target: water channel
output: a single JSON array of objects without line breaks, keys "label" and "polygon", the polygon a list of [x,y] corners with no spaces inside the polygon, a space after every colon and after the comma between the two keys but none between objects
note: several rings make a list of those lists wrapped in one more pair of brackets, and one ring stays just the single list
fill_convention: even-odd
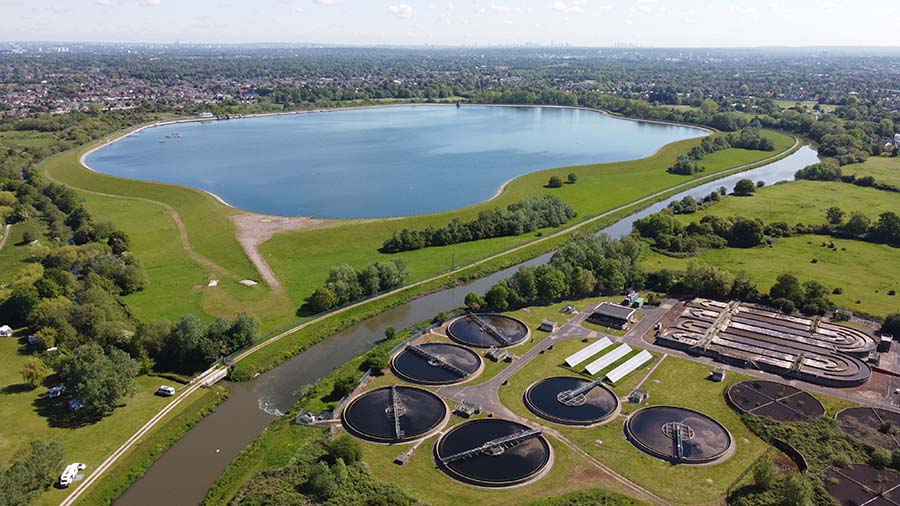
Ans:
[{"label": "water channel", "polygon": [[[187,505],[200,503],[211,486],[232,460],[283,412],[287,411],[296,401],[299,389],[326,375],[337,366],[366,351],[378,340],[382,338],[387,327],[404,328],[430,318],[438,313],[462,306],[468,292],[484,293],[497,282],[510,276],[522,265],[535,265],[548,262],[552,252],[541,256],[463,285],[430,294],[391,309],[335,335],[250,382],[226,384],[231,395],[218,409],[195,426],[160,458],[156,463],[114,503],[118,506],[155,506],[160,504]],[[771,184],[792,179],[795,171],[807,165],[818,162],[816,152],[808,147],[802,147],[790,156],[768,165],[701,185],[676,195],[621,220],[601,231],[616,238],[629,234],[634,221],[662,209],[670,202],[688,195],[699,199],[722,186],[731,189],[739,179],[746,178]]]}]

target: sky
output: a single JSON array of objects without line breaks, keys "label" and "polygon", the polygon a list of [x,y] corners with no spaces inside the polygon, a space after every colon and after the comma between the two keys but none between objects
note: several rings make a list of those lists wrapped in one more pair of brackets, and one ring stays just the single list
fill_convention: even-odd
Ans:
[{"label": "sky", "polygon": [[205,42],[218,43],[279,42],[367,45],[547,45],[667,47],[829,46],[900,46],[900,0],[705,0],[201,0],[0,0],[0,41],[71,41],[185,43]]}]

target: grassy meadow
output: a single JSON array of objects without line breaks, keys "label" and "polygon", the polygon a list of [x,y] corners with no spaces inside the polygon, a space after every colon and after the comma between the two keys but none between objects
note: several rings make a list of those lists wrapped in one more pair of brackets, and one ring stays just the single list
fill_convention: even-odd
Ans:
[{"label": "grassy meadow", "polygon": [[[843,307],[880,316],[900,310],[900,296],[887,295],[890,290],[900,291],[900,278],[884,274],[900,264],[900,249],[884,245],[817,235],[806,235],[779,239],[770,247],[761,247],[750,250],[730,248],[703,251],[693,258],[674,258],[647,250],[643,263],[648,270],[670,269],[683,270],[692,259],[735,272],[745,270],[762,291],[767,291],[774,283],[778,275],[787,272],[794,274],[802,281],[816,279],[831,289],[840,288],[844,293],[830,295],[832,301]],[[821,224],[826,223],[825,210],[835,205],[847,212],[861,212],[875,221],[880,213],[900,209],[900,194],[842,183],[810,181],[795,181],[761,188],[751,197],[730,196],[706,209],[690,215],[678,215],[678,219],[684,223],[699,221],[705,214],[725,217],[737,215],[762,219],[767,222],[784,221],[788,223]],[[837,247],[832,249],[822,245],[833,241]]]}]

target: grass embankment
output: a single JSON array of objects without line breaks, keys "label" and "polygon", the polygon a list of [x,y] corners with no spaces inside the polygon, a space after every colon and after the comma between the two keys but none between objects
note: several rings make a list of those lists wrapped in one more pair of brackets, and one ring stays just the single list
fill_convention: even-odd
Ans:
[{"label": "grass embankment", "polygon": [[183,411],[167,421],[148,437],[140,441],[118,460],[102,479],[77,500],[75,504],[89,506],[110,504],[123,493],[130,485],[143,476],[147,469],[187,432],[192,427],[213,410],[227,398],[227,390],[221,387],[213,387],[209,389],[203,389],[199,398],[195,393],[195,400],[183,409]]},{"label": "grass embankment", "polygon": [[[11,462],[35,439],[58,441],[65,449],[67,462],[82,462],[88,465],[87,473],[95,468],[124,441],[136,431],[151,417],[172,399],[155,396],[154,393],[160,384],[172,384],[171,380],[162,380],[158,377],[142,376],[136,378],[136,394],[126,401],[126,405],[117,409],[110,415],[92,424],[80,425],[71,422],[63,401],[46,398],[47,386],[30,389],[23,384],[20,372],[31,351],[20,341],[24,331],[11,338],[0,338],[0,355],[3,365],[0,369],[0,417],[3,421],[0,431],[0,462]],[[36,505],[58,504],[69,491],[52,488],[41,496]],[[187,402],[178,408],[177,413],[183,413],[193,402]],[[198,391],[193,401],[202,396]],[[52,378],[47,382],[52,386]]]},{"label": "grass embankment", "polygon": [[[639,485],[670,501],[680,504],[719,504],[729,487],[766,451],[767,445],[753,434],[742,422],[740,418],[725,402],[724,392],[731,384],[750,378],[731,372],[724,383],[717,383],[707,380],[711,367],[668,355],[658,366],[641,387],[649,392],[650,396],[646,405],[671,405],[687,407],[712,416],[728,428],[736,442],[736,453],[724,463],[707,466],[674,466],[640,452],[627,441],[623,433],[624,417],[620,417],[602,426],[594,428],[580,428],[540,422],[552,426],[564,436],[601,461]],[[501,389],[501,401],[519,415],[540,421],[525,408],[521,399],[526,388],[535,381],[546,376],[581,374],[564,366],[564,358],[584,345],[579,340],[559,344],[512,377],[509,385]],[[660,359],[655,355],[655,361],[631,374],[612,389],[620,396],[627,394]],[[630,413],[645,406],[630,405],[626,401],[623,405],[623,413]]]},{"label": "grass embankment", "polygon": [[[642,263],[648,270],[664,269],[684,270],[692,259],[735,272],[745,270],[761,291],[768,291],[780,274],[790,272],[803,281],[816,279],[831,289],[840,288],[843,293],[830,295],[831,300],[840,306],[880,316],[900,310],[900,296],[887,295],[890,290],[900,291],[900,278],[889,275],[891,268],[900,264],[900,249],[884,245],[817,235],[803,235],[778,239],[773,246],[748,249],[731,248],[707,250],[692,258],[674,258],[648,251]],[[784,221],[788,223],[821,224],[826,223],[825,210],[835,205],[849,213],[855,211],[861,212],[875,221],[883,211],[896,211],[900,205],[900,194],[842,183],[796,181],[762,188],[752,197],[728,197],[707,209],[691,215],[681,215],[677,218],[683,222],[698,221],[705,215],[758,217],[767,222]],[[821,245],[833,242],[838,246],[833,249]]]}]

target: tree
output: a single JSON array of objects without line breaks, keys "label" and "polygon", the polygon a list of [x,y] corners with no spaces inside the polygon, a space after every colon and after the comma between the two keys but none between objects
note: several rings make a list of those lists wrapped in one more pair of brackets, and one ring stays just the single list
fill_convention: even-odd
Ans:
[{"label": "tree", "polygon": [[756,187],[752,180],[748,179],[740,179],[736,184],[734,188],[734,194],[740,196],[747,196],[751,195],[756,191]]},{"label": "tree", "polygon": [[494,310],[500,312],[505,311],[509,306],[508,299],[509,291],[506,285],[507,284],[499,283],[489,289],[485,296],[487,304]]},{"label": "tree", "polygon": [[786,273],[778,276],[776,282],[771,288],[769,292],[769,296],[771,300],[780,299],[787,299],[794,303],[795,306],[802,306],[804,299],[804,293],[798,279],[791,274]]},{"label": "tree", "polygon": [[842,223],[845,216],[845,212],[840,208],[835,206],[831,206],[826,211],[826,216],[830,224],[835,225],[839,225]]},{"label": "tree", "polygon": [[326,287],[320,287],[310,296],[309,303],[310,310],[315,313],[323,312],[332,309],[338,305],[338,299],[336,294],[330,289]]},{"label": "tree", "polygon": [[763,243],[765,237],[763,224],[758,221],[739,217],[732,224],[729,240],[730,245],[737,247],[748,248],[758,246]]},{"label": "tree", "polygon": [[562,179],[558,176],[551,176],[548,183],[547,187],[550,188],[561,188],[563,184]]},{"label": "tree", "polygon": [[388,368],[390,365],[390,356],[387,350],[382,346],[371,351],[366,357],[364,364],[366,368],[376,371],[379,371]]},{"label": "tree", "polygon": [[26,506],[33,503],[36,498],[45,490],[51,486],[58,477],[58,473],[64,462],[64,450],[57,442],[47,442],[36,440],[31,443],[31,454],[23,460],[13,462],[9,468],[4,469],[0,468],[0,504],[7,506]]},{"label": "tree", "polygon": [[108,236],[107,242],[114,254],[119,255],[129,250],[130,244],[130,240],[126,233],[120,230],[115,230]]},{"label": "tree", "polygon": [[880,328],[881,335],[892,335],[896,337],[900,335],[900,313],[890,313],[885,319]]},{"label": "tree", "polygon": [[466,296],[464,301],[466,306],[472,311],[480,311],[486,304],[485,299],[478,294],[473,292],[469,292]]},{"label": "tree", "polygon": [[768,454],[766,454],[756,462],[753,468],[753,481],[755,486],[763,490],[771,489],[775,484],[777,480],[772,459]]},{"label": "tree", "polygon": [[783,506],[812,506],[813,489],[811,484],[803,474],[796,473],[791,475],[783,481],[781,493]]},{"label": "tree", "polygon": [[323,462],[319,462],[314,465],[310,471],[307,483],[308,487],[312,494],[322,501],[326,501],[332,497],[337,493],[339,485],[327,463]]},{"label": "tree", "polygon": [[362,447],[358,441],[352,437],[346,434],[342,434],[326,442],[325,447],[330,462],[335,463],[340,458],[344,463],[349,465],[361,461],[362,457]]},{"label": "tree", "polygon": [[123,399],[132,395],[135,389],[134,377],[138,374],[138,364],[126,353],[113,347],[107,355],[98,344],[91,343],[76,347],[71,358],[62,366],[62,373],[73,396],[81,401],[88,413],[101,416],[109,413],[119,405]]},{"label": "tree", "polygon": [[569,173],[567,177],[567,180],[569,184],[575,184],[577,181],[577,175],[574,173]]},{"label": "tree", "polygon": [[46,378],[50,376],[53,372],[40,358],[32,356],[26,359],[21,372],[24,382],[33,388],[40,386]]},{"label": "tree", "polygon": [[57,337],[57,332],[55,328],[51,327],[44,327],[37,331],[34,335],[36,339],[36,346],[45,350],[56,345]]},{"label": "tree", "polygon": [[841,229],[841,234],[850,237],[859,237],[865,235],[869,231],[871,220],[865,215],[860,212],[856,211],[851,213],[850,217]]},{"label": "tree", "polygon": [[358,381],[353,374],[346,374],[339,377],[334,381],[333,392],[340,397],[342,397],[352,392],[356,388]]}]

